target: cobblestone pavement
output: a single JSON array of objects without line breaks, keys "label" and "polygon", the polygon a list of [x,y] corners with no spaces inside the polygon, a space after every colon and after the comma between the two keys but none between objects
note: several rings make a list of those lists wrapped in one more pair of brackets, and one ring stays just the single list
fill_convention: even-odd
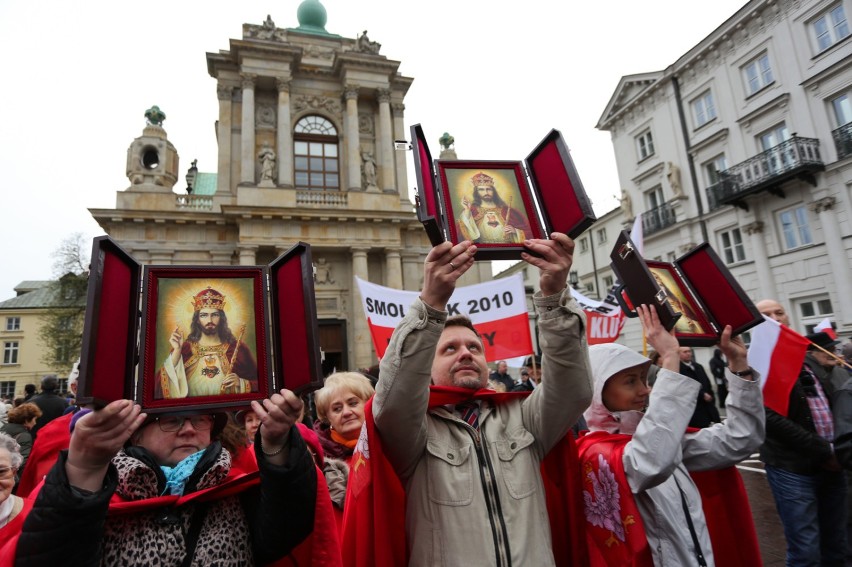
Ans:
[{"label": "cobblestone pavement", "polygon": [[750,504],[764,566],[781,567],[785,566],[785,550],[786,546],[783,534],[783,530],[763,468],[763,463],[758,459],[756,454],[749,459],[743,462],[738,467],[744,483]]}]

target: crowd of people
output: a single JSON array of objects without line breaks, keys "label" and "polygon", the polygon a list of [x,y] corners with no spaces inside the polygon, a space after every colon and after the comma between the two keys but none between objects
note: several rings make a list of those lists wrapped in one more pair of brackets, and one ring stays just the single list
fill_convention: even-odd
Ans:
[{"label": "crowd of people", "polygon": [[[0,417],[0,565],[472,565],[752,565],[761,562],[755,532],[736,464],[759,450],[784,529],[788,565],[843,565],[846,561],[847,472],[852,466],[852,378],[838,361],[852,357],[852,342],[842,346],[826,333],[809,334],[810,348],[792,390],[786,416],[764,407],[759,373],[749,366],[745,344],[726,326],[706,372],[674,334],[665,330],[653,308],[636,306],[652,358],[615,343],[587,346],[584,314],[566,285],[574,251],[573,240],[556,232],[548,239],[526,239],[521,259],[539,270],[539,291],[533,296],[541,354],[528,357],[516,380],[502,359],[490,370],[481,338],[466,315],[447,316],[446,306],[459,278],[474,265],[475,243],[440,243],[426,256],[422,291],[394,332],[380,366],[369,372],[335,372],[309,397],[282,390],[239,411],[146,413],[131,400],[118,400],[98,409],[79,407],[58,392],[59,380],[52,375]],[[759,311],[789,327],[786,311],[776,300],[758,301]]]}]

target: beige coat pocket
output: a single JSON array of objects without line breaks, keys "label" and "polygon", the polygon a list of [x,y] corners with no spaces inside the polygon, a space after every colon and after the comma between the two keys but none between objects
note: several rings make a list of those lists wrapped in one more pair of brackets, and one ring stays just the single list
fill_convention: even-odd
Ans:
[{"label": "beige coat pocket", "polygon": [[453,446],[430,440],[427,444],[427,470],[429,493],[430,500],[437,504],[453,506],[465,506],[471,504],[473,491],[473,460],[470,455],[472,449],[471,445]]},{"label": "beige coat pocket", "polygon": [[536,477],[540,474],[539,465],[531,447],[535,440],[533,436],[529,431],[521,429],[510,433],[495,442],[496,450],[499,458],[504,480],[510,495],[514,498],[519,499],[528,497],[534,493],[537,486]]}]

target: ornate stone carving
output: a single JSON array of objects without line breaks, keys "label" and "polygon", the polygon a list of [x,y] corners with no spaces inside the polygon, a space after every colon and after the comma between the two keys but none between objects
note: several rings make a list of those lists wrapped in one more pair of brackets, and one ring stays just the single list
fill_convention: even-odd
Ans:
[{"label": "ornate stone carving", "polygon": [[362,161],[362,180],[363,188],[367,191],[378,191],[376,162],[371,151],[362,151],[361,153]]},{"label": "ornate stone carving", "polygon": [[336,282],[332,277],[332,265],[328,264],[326,258],[322,257],[317,259],[317,263],[314,267],[315,275],[315,284],[333,284]]},{"label": "ornate stone carving", "polygon": [[244,39],[253,38],[262,40],[285,41],[286,37],[284,30],[278,29],[275,24],[270,15],[268,15],[266,20],[260,26],[252,24],[245,24],[243,27],[243,35]]},{"label": "ornate stone carving", "polygon": [[695,248],[697,244],[693,242],[688,242],[678,247],[681,254],[684,254]]},{"label": "ornate stone carving", "polygon": [[760,221],[756,221],[742,227],[745,232],[749,235],[762,233],[764,227],[764,223]]},{"label": "ornate stone carving", "polygon": [[276,158],[275,153],[268,144],[264,144],[258,155],[261,165],[261,169],[260,178],[261,182],[266,181],[273,181],[275,177],[275,172]]},{"label": "ornate stone carving", "polygon": [[623,188],[622,187],[620,200],[621,208],[622,212],[626,219],[630,220],[634,218],[632,207],[632,200],[630,195],[628,191]]},{"label": "ornate stone carving", "polygon": [[334,57],[334,51],[330,49],[323,49],[318,46],[314,45],[310,45],[303,48],[303,52],[307,57],[319,59],[332,60]]},{"label": "ornate stone carving", "polygon": [[391,107],[395,115],[402,116],[403,113],[405,109],[405,105],[401,103],[393,103],[392,102]]},{"label": "ornate stone carving", "polygon": [[390,94],[391,94],[389,89],[376,89],[376,97],[379,103],[390,103]]},{"label": "ornate stone carving", "polygon": [[833,197],[826,197],[813,202],[810,206],[810,210],[818,214],[824,211],[827,211],[833,209],[836,203],[836,199]]},{"label": "ornate stone carving", "polygon": [[348,84],[344,86],[343,92],[343,96],[345,100],[355,99],[357,100],[359,92],[360,87],[356,84]]},{"label": "ornate stone carving", "polygon": [[374,54],[378,54],[382,45],[377,42],[369,40],[366,29],[364,32],[356,39],[356,51],[364,53]]},{"label": "ornate stone carving", "polygon": [[371,135],[375,132],[374,121],[372,113],[366,112],[362,112],[358,114],[359,129],[359,133],[364,134]]},{"label": "ornate stone carving", "polygon": [[684,198],[681,182],[681,170],[674,162],[667,162],[666,175],[674,197],[676,199]]},{"label": "ornate stone carving", "polygon": [[293,105],[294,111],[297,113],[307,110],[322,110],[333,114],[339,116],[341,109],[341,102],[327,97],[316,95],[300,95],[295,98]]},{"label": "ornate stone carving", "polygon": [[233,96],[233,86],[228,85],[217,84],[217,96],[219,100],[227,101],[231,101]]},{"label": "ornate stone carving", "polygon": [[241,80],[241,84],[242,88],[247,89],[252,89],[254,88],[257,75],[252,73],[240,73]]},{"label": "ornate stone carving", "polygon": [[275,80],[276,89],[280,92],[290,92],[291,81],[282,77],[276,77]]},{"label": "ornate stone carving", "polygon": [[256,109],[256,126],[259,128],[274,128],[276,123],[276,117],[275,106],[267,103],[263,103],[258,105]]}]

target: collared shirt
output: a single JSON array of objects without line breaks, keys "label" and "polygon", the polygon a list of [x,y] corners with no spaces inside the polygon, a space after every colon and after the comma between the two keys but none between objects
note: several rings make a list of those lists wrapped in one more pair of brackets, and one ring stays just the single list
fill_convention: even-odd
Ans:
[{"label": "collared shirt", "polygon": [[816,432],[821,437],[831,442],[834,440],[834,425],[832,413],[825,393],[818,378],[808,366],[804,364],[804,368],[814,381],[816,395],[806,397],[812,416]]}]

